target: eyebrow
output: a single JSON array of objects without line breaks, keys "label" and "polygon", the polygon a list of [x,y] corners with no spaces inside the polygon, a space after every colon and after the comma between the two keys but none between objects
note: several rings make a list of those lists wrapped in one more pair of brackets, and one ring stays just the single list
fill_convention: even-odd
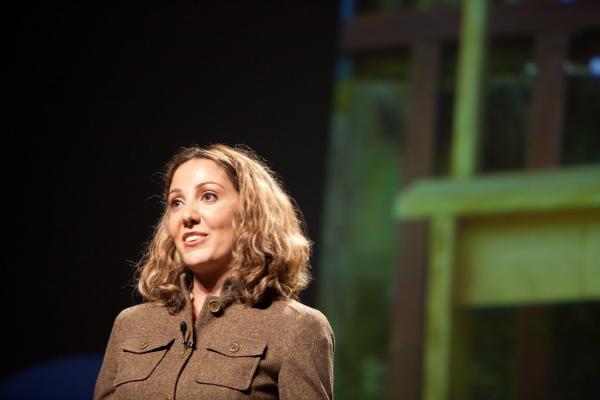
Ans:
[{"label": "eyebrow", "polygon": [[[202,182],[196,185],[194,188],[196,190],[203,186],[210,184],[214,184],[219,186],[224,189],[226,188],[218,182],[210,181],[205,181],[207,182]],[[178,188],[173,188],[175,189],[170,190],[168,194],[170,195],[171,193],[178,192],[182,192],[182,190]]]}]

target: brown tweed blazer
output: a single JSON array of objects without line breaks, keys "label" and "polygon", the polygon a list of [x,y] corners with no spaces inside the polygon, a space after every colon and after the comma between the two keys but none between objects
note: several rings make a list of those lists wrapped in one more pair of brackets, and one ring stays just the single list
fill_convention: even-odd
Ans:
[{"label": "brown tweed blazer", "polygon": [[[334,336],[326,317],[318,311],[293,300],[275,301],[265,308],[248,307],[238,303],[228,304],[223,297],[207,297],[195,326],[192,322],[192,311],[188,297],[185,309],[172,316],[165,307],[146,303],[129,308],[121,312],[115,321],[95,390],[94,399],[205,399],[209,400],[232,399],[332,399]],[[182,320],[188,325],[185,341],[194,342],[193,348],[185,348],[181,329]]]}]

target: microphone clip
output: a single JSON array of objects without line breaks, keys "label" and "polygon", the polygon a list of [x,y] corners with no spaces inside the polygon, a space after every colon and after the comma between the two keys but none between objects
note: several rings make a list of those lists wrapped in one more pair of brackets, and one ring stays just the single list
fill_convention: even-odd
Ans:
[{"label": "microphone clip", "polygon": [[183,320],[180,324],[180,330],[182,334],[182,343],[184,347],[188,349],[192,349],[194,346],[194,340],[186,341],[185,338],[187,330],[187,323]]}]

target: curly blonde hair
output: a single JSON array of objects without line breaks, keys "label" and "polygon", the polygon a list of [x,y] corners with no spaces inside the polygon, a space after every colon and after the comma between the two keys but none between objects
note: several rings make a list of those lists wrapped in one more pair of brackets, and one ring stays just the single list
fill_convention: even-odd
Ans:
[{"label": "curly blonde hair", "polygon": [[[163,213],[142,259],[138,265],[138,281],[137,288],[145,300],[166,306],[172,314],[179,311],[186,305],[183,290],[190,290],[191,272],[183,263],[177,252],[174,242],[167,229],[169,210],[166,200],[173,176],[178,167],[191,159],[210,159],[224,169],[239,195],[240,207],[234,222],[234,241],[232,249],[232,274],[228,281],[227,291],[231,297],[250,305],[258,305],[279,298],[297,298],[298,293],[306,287],[310,280],[309,263],[311,244],[305,233],[305,225],[298,209],[285,191],[273,172],[251,149],[241,146],[231,147],[221,144],[204,147],[181,148],[166,165],[164,194],[165,198]],[[180,287],[181,274],[186,274],[186,287]]]}]

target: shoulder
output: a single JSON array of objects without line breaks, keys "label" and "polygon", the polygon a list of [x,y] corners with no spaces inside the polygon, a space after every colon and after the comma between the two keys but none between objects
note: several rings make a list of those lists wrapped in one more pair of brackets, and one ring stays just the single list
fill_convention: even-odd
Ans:
[{"label": "shoulder", "polygon": [[121,323],[136,322],[142,319],[147,319],[149,315],[159,315],[167,311],[165,308],[151,303],[144,303],[136,305],[124,309],[117,315],[116,320]]},{"label": "shoulder", "polygon": [[316,309],[303,304],[295,300],[286,300],[281,302],[285,313],[287,313],[291,319],[300,321],[304,321],[326,326],[329,326],[329,323],[325,315],[320,311]]},{"label": "shoulder", "polygon": [[[332,335],[332,330],[328,320],[324,314],[318,310],[291,299],[278,299],[269,304],[267,307],[248,307],[241,304],[234,306],[229,314],[229,321],[233,320],[239,324],[243,329],[254,330],[258,327],[260,331],[271,332],[267,335],[280,339],[283,339],[291,333],[307,330],[315,333],[322,332],[327,335]],[[285,331],[288,335],[282,335]]]},{"label": "shoulder", "polygon": [[281,309],[283,327],[276,332],[276,341],[281,346],[282,362],[283,366],[300,365],[312,368],[318,365],[329,365],[327,360],[331,359],[335,346],[335,340],[333,331],[328,320],[324,314],[318,310],[305,305],[297,301],[287,300],[274,305]]},{"label": "shoulder", "polygon": [[272,312],[280,319],[280,323],[287,327],[287,330],[294,333],[292,336],[296,336],[305,332],[315,336],[333,336],[333,332],[329,322],[325,315],[320,311],[303,304],[295,300],[280,300],[274,302],[271,306]]},{"label": "shoulder", "polygon": [[[113,327],[114,331],[127,334],[134,332],[143,333],[147,333],[160,332],[173,318],[165,307],[150,303],[142,303],[122,310],[116,317]],[[140,332],[141,329],[145,332]]]}]

